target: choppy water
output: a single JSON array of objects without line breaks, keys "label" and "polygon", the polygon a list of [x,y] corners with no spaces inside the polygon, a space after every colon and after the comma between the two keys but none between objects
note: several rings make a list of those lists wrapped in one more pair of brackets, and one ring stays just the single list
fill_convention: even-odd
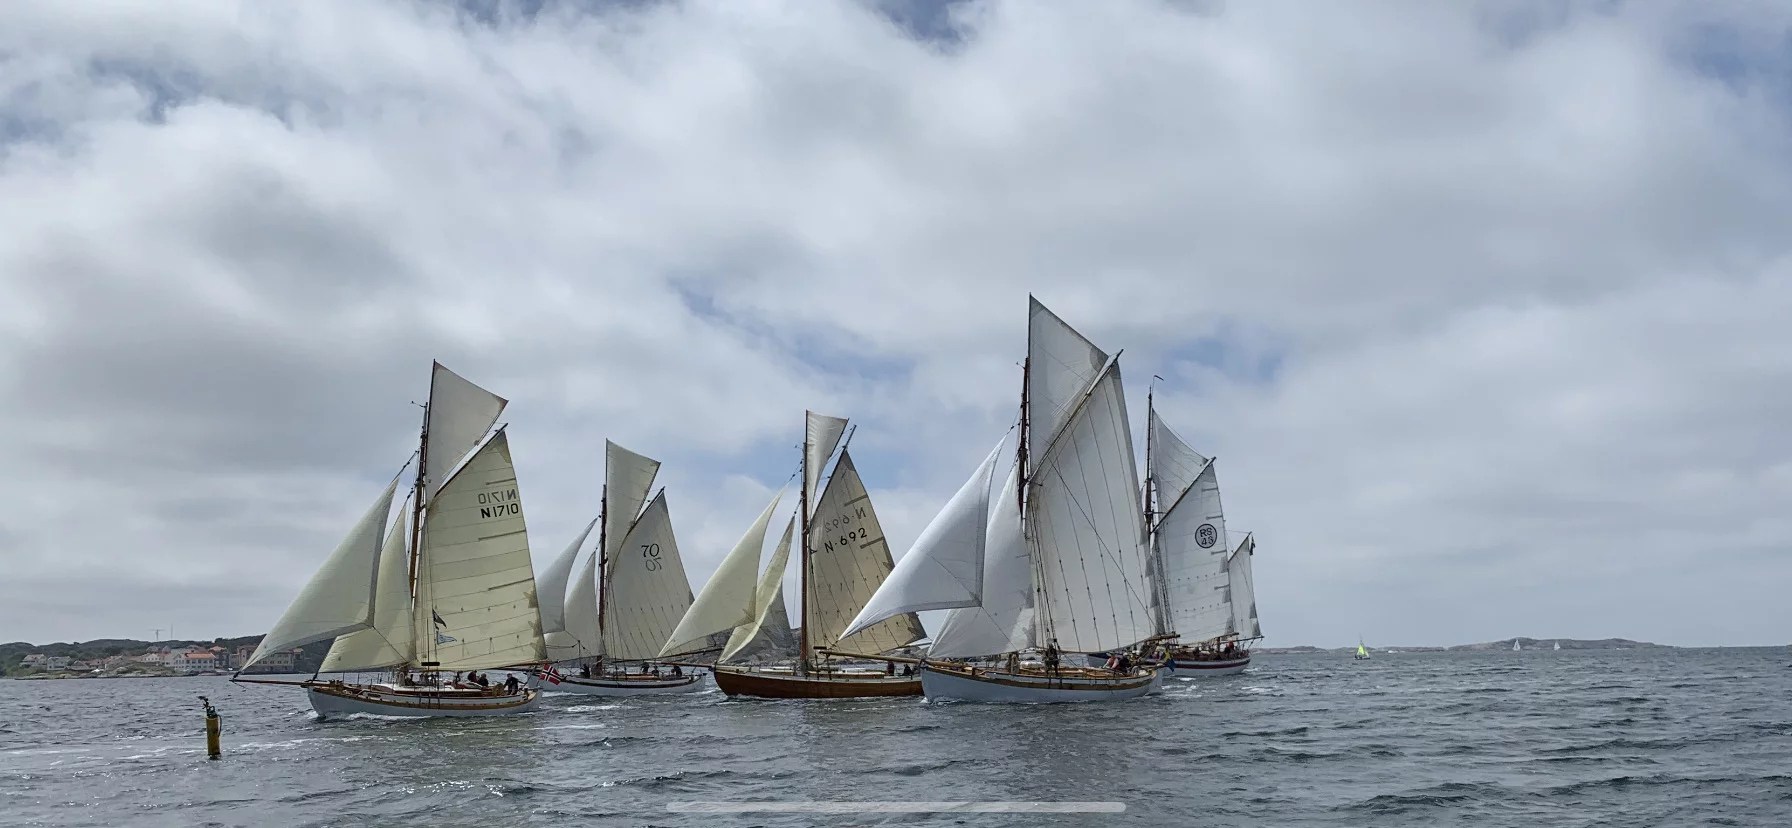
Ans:
[{"label": "choppy water", "polygon": [[[888,700],[817,702],[733,701],[719,694],[621,700],[553,695],[532,715],[480,720],[314,720],[300,693],[289,688],[233,686],[218,678],[0,682],[0,824],[37,826],[686,825],[1094,825],[1513,826],[1792,825],[1792,649],[1379,655],[1367,663],[1334,656],[1260,656],[1250,672],[1237,677],[1169,681],[1163,694],[1120,704],[1017,707]],[[1124,815],[698,815],[667,812],[670,801],[729,800],[1105,800],[1125,803]],[[225,716],[224,759],[205,761],[199,693],[209,694]]]}]

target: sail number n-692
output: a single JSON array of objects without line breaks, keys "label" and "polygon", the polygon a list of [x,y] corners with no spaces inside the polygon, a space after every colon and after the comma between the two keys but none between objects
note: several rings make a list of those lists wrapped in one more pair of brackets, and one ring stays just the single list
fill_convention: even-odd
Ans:
[{"label": "sail number n-692", "polygon": [[661,553],[660,545],[656,543],[649,543],[641,546],[645,568],[649,571],[660,571],[664,564],[660,557]]},{"label": "sail number n-692", "polygon": [[483,492],[478,495],[478,504],[480,508],[480,518],[485,519],[520,515],[520,503],[516,489],[512,489],[487,492]]},{"label": "sail number n-692", "polygon": [[863,544],[870,540],[869,526],[853,524],[862,524],[866,517],[866,510],[861,506],[824,519],[821,526],[822,531],[834,537],[822,537],[823,551],[830,552],[834,551],[836,544],[843,547],[856,543]]}]

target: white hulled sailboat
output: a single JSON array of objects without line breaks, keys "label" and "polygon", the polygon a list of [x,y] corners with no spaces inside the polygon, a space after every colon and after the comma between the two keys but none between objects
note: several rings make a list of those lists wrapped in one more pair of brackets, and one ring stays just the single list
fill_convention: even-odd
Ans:
[{"label": "white hulled sailboat", "polygon": [[666,671],[651,662],[692,603],[692,592],[671,525],[664,488],[648,501],[648,496],[661,463],[606,440],[606,473],[599,518],[600,540],[565,599],[565,647],[552,654],[580,663],[576,672],[543,673],[554,690],[591,695],[614,696],[684,693],[700,689],[702,674],[674,665]]},{"label": "white hulled sailboat", "polygon": [[[834,654],[872,658],[924,638],[924,631],[913,613],[899,613],[848,633],[845,629],[892,571],[894,565],[871,501],[843,440],[848,420],[807,411],[798,512],[765,573],[755,578],[760,551],[781,491],[710,580],[661,652],[666,655],[687,651],[701,637],[727,631],[732,634],[713,671],[717,686],[728,694],[772,698],[837,698],[920,695],[919,678],[832,663]],[[781,583],[792,528],[799,533],[799,590],[802,620],[795,632],[796,646],[785,664],[756,666],[725,663],[749,656],[765,662],[785,653]],[[840,452],[824,489],[811,506],[810,498],[837,446]]]},{"label": "white hulled sailboat", "polygon": [[1064,653],[1090,653],[1128,648],[1153,637],[1145,545],[1135,495],[1136,473],[1119,365],[1032,297],[1018,439],[1004,487],[992,498],[991,487],[1006,441],[995,449],[922,534],[901,565],[846,631],[850,633],[891,613],[946,608],[951,609],[920,668],[927,697],[1000,702],[1054,702],[1128,699],[1152,692],[1162,680],[1156,667],[1127,665],[1114,669],[1062,665]]},{"label": "white hulled sailboat", "polygon": [[[290,682],[233,677],[234,682],[300,685],[321,717],[362,713],[399,716],[486,716],[526,712],[539,700],[537,691],[514,685],[489,686],[460,681],[460,673],[541,661],[545,656],[524,515],[506,434],[502,427],[481,443],[508,402],[435,363],[422,432],[417,475],[411,496],[411,540],[407,554],[402,511],[386,533],[381,531],[397,485],[395,479],[282,615],[243,667],[251,666],[273,653],[332,638],[336,639],[318,674],[393,670],[392,680],[374,683],[318,679]],[[477,445],[465,465],[455,466]]]}]

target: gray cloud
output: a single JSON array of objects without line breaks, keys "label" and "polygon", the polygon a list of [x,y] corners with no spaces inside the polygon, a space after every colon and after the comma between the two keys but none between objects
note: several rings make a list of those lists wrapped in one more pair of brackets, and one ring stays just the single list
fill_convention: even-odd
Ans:
[{"label": "gray cloud", "polygon": [[1152,373],[1161,407],[1199,448],[1218,454],[1231,526],[1257,531],[1264,624],[1280,643],[1441,643],[1517,635],[1625,635],[1678,643],[1783,642],[1792,522],[1780,517],[1792,489],[1792,339],[1784,220],[1792,199],[1783,39],[1792,16],[1772,5],[1514,3],[1309,5],[1131,2],[1112,3],[548,4],[521,16],[398,3],[182,8],[37,4],[12,15],[0,46],[0,401],[0,496],[18,507],[0,521],[0,638],[95,638],[167,623],[223,635],[262,629],[410,451],[432,358],[505,395],[536,547],[556,551],[594,510],[605,437],[660,458],[685,556],[701,581],[794,466],[803,407],[851,416],[892,544],[903,548],[1014,418],[1029,290],[1125,361],[1136,420]]}]

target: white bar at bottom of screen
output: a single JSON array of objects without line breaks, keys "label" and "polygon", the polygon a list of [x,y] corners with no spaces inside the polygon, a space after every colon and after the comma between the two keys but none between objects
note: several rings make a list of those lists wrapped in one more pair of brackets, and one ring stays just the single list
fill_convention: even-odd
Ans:
[{"label": "white bar at bottom of screen", "polygon": [[888,801],[743,801],[739,802],[693,801],[668,803],[667,811],[677,813],[893,813],[1123,813],[1126,805],[1120,802],[966,801],[944,802]]}]

